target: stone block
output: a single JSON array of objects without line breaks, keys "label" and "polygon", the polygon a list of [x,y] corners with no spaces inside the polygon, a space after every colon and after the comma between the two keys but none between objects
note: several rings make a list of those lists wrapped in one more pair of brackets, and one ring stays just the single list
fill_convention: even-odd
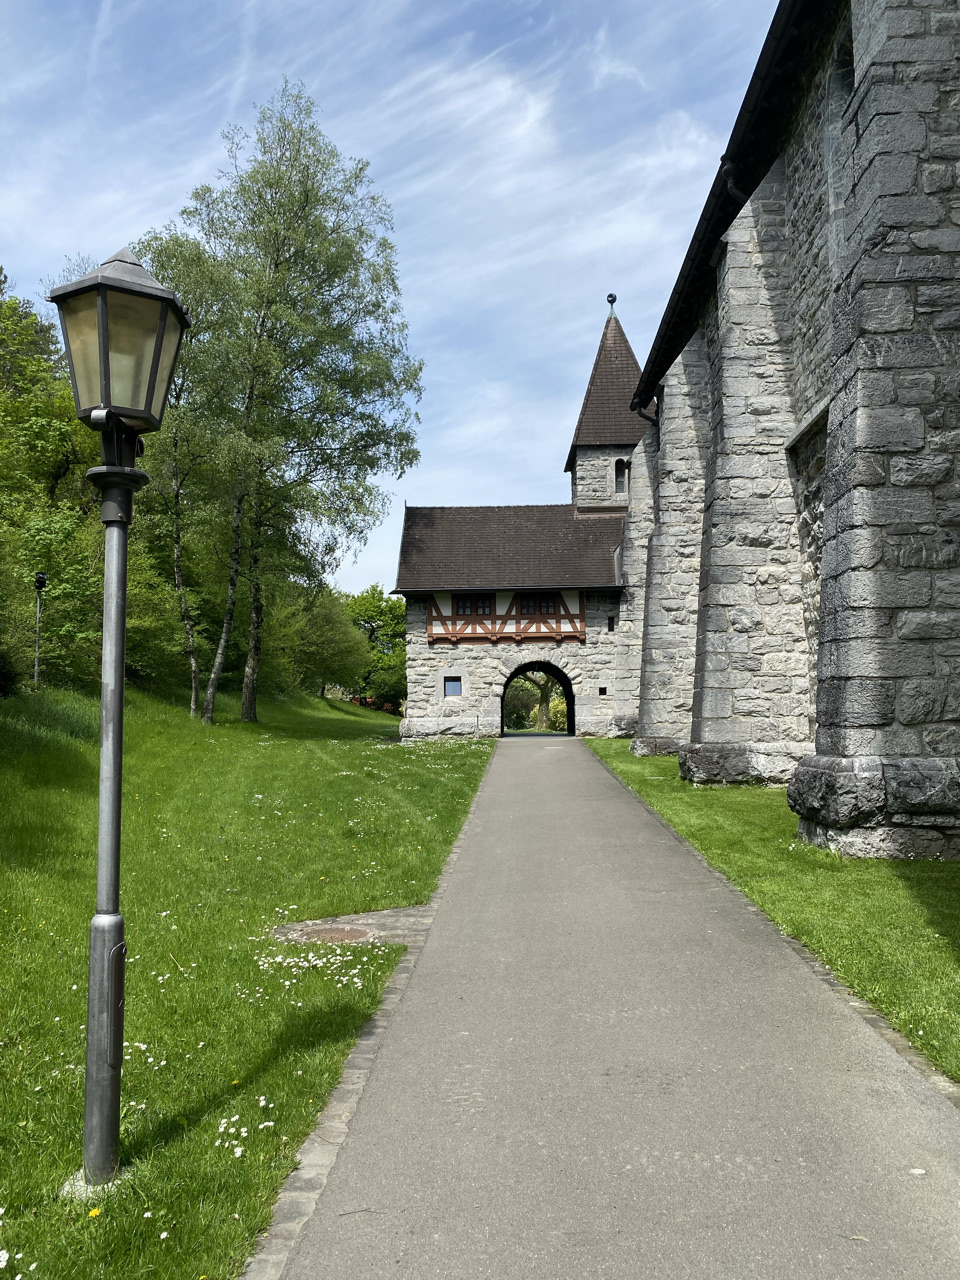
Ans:
[{"label": "stone block", "polygon": [[947,814],[960,816],[960,768],[956,758],[900,758],[882,759],[887,812],[917,815]]},{"label": "stone block", "polygon": [[917,38],[890,38],[884,44],[878,53],[878,61],[904,63],[909,64],[939,62],[954,64],[955,52],[952,39],[945,35],[930,35]]},{"label": "stone block", "polygon": [[960,610],[960,574],[956,571],[947,571],[933,575],[933,600],[935,605],[948,609],[955,609]]},{"label": "stone block", "polygon": [[890,570],[875,568],[869,570],[855,571],[842,575],[838,581],[841,604],[854,608],[885,608],[890,609],[903,606],[921,606],[929,603],[932,589],[929,573],[923,570]]},{"label": "stone block", "polygon": [[948,529],[939,529],[934,532],[922,535],[911,535],[902,539],[897,552],[899,564],[904,567],[924,567],[943,568],[960,564],[960,534]]},{"label": "stone block", "polygon": [[823,548],[821,571],[823,578],[834,577],[851,569],[866,569],[878,564],[883,555],[883,543],[882,532],[879,528],[870,527],[866,528],[852,528],[828,541]]},{"label": "stone block", "polygon": [[857,487],[872,487],[882,485],[886,482],[886,472],[882,453],[857,451],[840,459],[825,472],[823,480],[824,500],[829,503],[835,502],[846,493]]},{"label": "stone block", "polygon": [[906,457],[893,457],[890,462],[890,481],[892,485],[907,486],[932,485],[941,483],[953,473],[953,458],[948,456],[927,455]]},{"label": "stone block", "polygon": [[919,450],[923,447],[925,436],[925,423],[920,409],[915,406],[889,404],[884,406],[863,406],[858,410],[852,427],[849,448],[868,451],[897,453]]},{"label": "stone block", "polygon": [[820,680],[834,678],[843,679],[863,676],[896,678],[934,675],[934,655],[926,643],[912,643],[907,639],[878,639],[856,639],[820,643],[818,656]]},{"label": "stone block", "polygon": [[906,724],[926,723],[932,721],[938,721],[942,715],[947,694],[947,682],[942,679],[931,678],[927,679],[907,679],[902,682],[897,697],[897,717],[900,722]]},{"label": "stone block", "polygon": [[886,679],[853,677],[848,679],[825,679],[820,681],[817,699],[817,722],[825,726],[842,725],[854,727],[887,725],[894,721],[896,692],[896,685],[892,680]]},{"label": "stone block", "polygon": [[855,639],[893,638],[894,626],[895,613],[891,610],[859,609],[835,609],[822,615],[820,639],[822,643]]},{"label": "stone block", "polygon": [[953,639],[960,638],[960,610],[919,610],[901,611],[897,618],[897,631],[900,638],[905,640],[928,639]]},{"label": "stone block", "polygon": [[885,805],[885,791],[882,766],[879,757],[864,757],[842,758],[830,756],[815,755],[802,758],[788,784],[787,797],[790,808],[802,818],[815,823],[840,829],[877,823]]},{"label": "stone block", "polygon": [[887,826],[837,828],[801,817],[799,828],[801,838],[822,847],[829,848],[847,857],[911,860],[918,859],[938,860],[956,858],[955,843],[940,830],[910,827],[898,828]]}]

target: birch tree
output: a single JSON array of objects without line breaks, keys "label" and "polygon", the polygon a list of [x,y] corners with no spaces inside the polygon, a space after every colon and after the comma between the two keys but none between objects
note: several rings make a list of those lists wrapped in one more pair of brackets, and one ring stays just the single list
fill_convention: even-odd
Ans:
[{"label": "birch tree", "polygon": [[178,401],[182,422],[202,422],[208,434],[207,490],[229,525],[221,556],[225,573],[222,621],[204,699],[203,720],[210,721],[244,582],[248,617],[242,717],[254,721],[265,616],[275,584],[290,572],[322,579],[348,546],[360,543],[387,509],[380,478],[400,475],[417,460],[414,405],[419,397],[421,365],[408,354],[388,205],[373,188],[366,162],[345,158],[318,127],[314,104],[301,87],[286,84],[259,112],[253,136],[235,128],[225,133],[228,166],[215,183],[196,189],[178,224],[142,242],[155,274],[191,305],[195,293],[205,299],[204,322],[191,330],[196,376]]}]

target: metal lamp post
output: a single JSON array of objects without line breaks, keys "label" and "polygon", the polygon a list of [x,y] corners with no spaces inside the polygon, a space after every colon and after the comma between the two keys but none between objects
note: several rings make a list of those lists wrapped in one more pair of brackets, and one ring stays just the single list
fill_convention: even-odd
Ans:
[{"label": "metal lamp post", "polygon": [[35,689],[39,684],[40,648],[40,637],[42,602],[42,592],[47,587],[48,575],[44,572],[37,572],[35,576],[36,604],[36,623],[35,646],[34,677]]},{"label": "metal lamp post", "polygon": [[174,294],[160,285],[125,248],[88,275],[51,291],[50,300],[58,306],[78,416],[101,435],[101,465],[88,471],[87,478],[101,491],[101,519],[105,526],[105,555],[96,913],[91,921],[84,1134],[84,1181],[97,1187],[115,1179],[118,1165],[125,964],[124,920],[119,910],[119,880],[128,527],[133,515],[133,496],[150,478],[135,464],[143,452],[142,434],[160,427],[183,333],[191,322]]}]

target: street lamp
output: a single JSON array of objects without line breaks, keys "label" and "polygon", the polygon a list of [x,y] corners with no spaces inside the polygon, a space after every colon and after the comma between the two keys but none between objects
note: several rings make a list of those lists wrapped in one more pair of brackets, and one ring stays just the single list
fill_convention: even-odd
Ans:
[{"label": "street lamp", "polygon": [[96,913],[91,921],[84,1134],[84,1181],[98,1187],[115,1179],[118,1164],[125,963],[124,922],[119,910],[119,877],[128,527],[133,517],[133,495],[150,479],[135,463],[143,453],[142,433],[159,430],[183,333],[191,322],[173,292],[161,286],[128,249],[122,249],[93,272],[51,291],[50,300],[58,306],[78,417],[101,434],[101,465],[88,471],[87,477],[101,493],[101,519],[105,527],[105,545],[98,846]]},{"label": "street lamp", "polygon": [[39,684],[40,638],[42,599],[42,592],[47,587],[48,575],[44,572],[37,572],[35,576],[36,604],[36,624],[35,647],[34,678],[35,689]]}]

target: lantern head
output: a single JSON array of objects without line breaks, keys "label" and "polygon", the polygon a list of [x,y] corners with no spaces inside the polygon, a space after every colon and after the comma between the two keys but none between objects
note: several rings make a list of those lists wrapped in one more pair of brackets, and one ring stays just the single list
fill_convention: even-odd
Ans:
[{"label": "lantern head", "polygon": [[74,392],[77,416],[90,424],[94,410],[107,410],[121,418],[126,426],[142,433],[160,428],[183,334],[191,321],[173,292],[161,286],[128,249],[122,249],[93,271],[75,281],[51,290],[50,299],[58,307]]}]

